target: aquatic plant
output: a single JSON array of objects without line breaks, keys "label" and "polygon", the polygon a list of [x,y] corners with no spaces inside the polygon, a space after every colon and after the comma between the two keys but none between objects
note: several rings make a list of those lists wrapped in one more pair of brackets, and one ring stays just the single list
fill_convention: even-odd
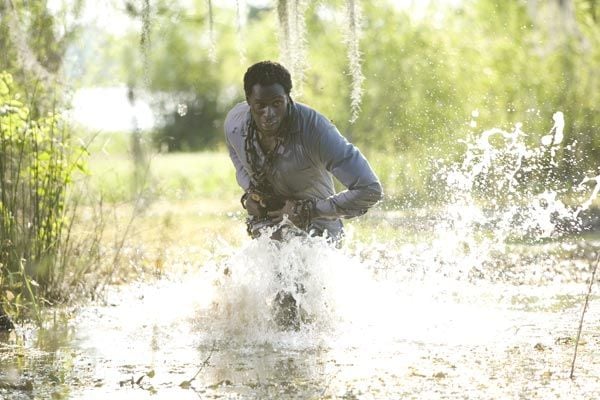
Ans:
[{"label": "aquatic plant", "polygon": [[588,308],[592,287],[595,281],[595,277],[600,259],[600,254],[598,254],[595,261],[591,276],[590,281],[584,303],[575,341],[573,360],[572,360],[570,372],[570,379],[574,379],[574,374],[576,358],[582,330],[585,314]]}]

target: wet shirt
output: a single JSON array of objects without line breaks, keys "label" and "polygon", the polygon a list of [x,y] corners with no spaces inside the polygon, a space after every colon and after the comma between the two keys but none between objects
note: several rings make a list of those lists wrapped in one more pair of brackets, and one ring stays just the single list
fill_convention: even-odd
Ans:
[{"label": "wet shirt", "polygon": [[[311,225],[321,230],[325,230],[334,235],[340,232],[342,228],[341,218],[349,218],[361,215],[382,198],[382,189],[379,181],[366,159],[355,146],[348,142],[331,122],[322,115],[308,106],[298,103],[293,103],[287,118],[286,128],[264,177],[273,190],[273,194],[282,198],[298,200],[315,199],[316,203]],[[246,149],[246,144],[251,116],[249,104],[243,102],[235,106],[227,115],[224,128],[230,156],[236,170],[236,180],[244,191],[259,185],[255,178],[256,173],[252,170]],[[266,157],[255,134],[250,143],[263,166],[266,161]],[[336,177],[347,189],[336,194],[332,177]]]}]

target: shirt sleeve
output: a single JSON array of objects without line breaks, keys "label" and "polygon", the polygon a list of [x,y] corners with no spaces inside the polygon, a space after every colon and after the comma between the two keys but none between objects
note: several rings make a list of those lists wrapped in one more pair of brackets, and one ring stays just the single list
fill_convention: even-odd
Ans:
[{"label": "shirt sleeve", "polygon": [[[232,138],[229,136],[233,135],[240,134],[239,127],[232,127],[231,125],[230,116],[227,116],[225,123],[225,134],[226,142],[230,158],[233,164],[236,171],[236,179],[239,185],[244,191],[248,191],[251,186],[251,180],[249,175],[240,159],[235,147],[232,143]],[[241,140],[241,137],[238,139]]]},{"label": "shirt sleeve", "polygon": [[250,177],[245,169],[242,164],[235,150],[227,140],[227,143],[230,157],[232,161],[236,171],[236,179],[239,185],[244,191],[248,191],[250,189],[251,183]]},{"label": "shirt sleeve", "polygon": [[366,159],[357,147],[347,141],[339,132],[335,126],[324,118],[318,123],[313,138],[312,150],[313,158],[323,166],[344,185],[347,189],[324,199],[316,199],[315,216],[323,218],[349,218],[361,215],[383,198],[383,191],[379,180]]}]

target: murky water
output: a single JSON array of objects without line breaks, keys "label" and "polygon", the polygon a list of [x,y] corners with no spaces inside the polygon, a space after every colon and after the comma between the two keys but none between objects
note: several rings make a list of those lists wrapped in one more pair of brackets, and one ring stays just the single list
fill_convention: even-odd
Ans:
[{"label": "murky water", "polygon": [[[315,242],[303,243],[299,240],[283,247],[257,240],[224,261],[204,266],[198,273],[114,289],[107,295],[107,305],[87,306],[41,330],[21,326],[16,335],[1,344],[0,395],[7,399],[51,398],[97,399],[114,398],[299,398],[598,398],[600,394],[600,299],[593,298],[585,322],[573,380],[568,379],[586,283],[580,281],[531,285],[516,281],[495,281],[452,274],[425,265],[408,267],[389,262],[381,266],[363,249],[359,256]],[[297,295],[311,318],[297,331],[281,331],[272,319],[271,304],[277,291],[289,285],[280,275],[287,269],[288,277],[302,280],[306,292]],[[589,274],[590,262],[570,260],[561,267]],[[522,265],[534,275],[543,271],[539,264]],[[306,267],[292,271],[301,261]],[[403,258],[402,251],[396,251],[397,260]]]},{"label": "murky water", "polygon": [[[26,325],[0,343],[0,397],[8,399],[54,398],[91,399],[284,398],[288,399],[497,398],[600,398],[600,300],[596,286],[586,317],[576,361],[575,380],[569,377],[579,319],[599,243],[576,232],[586,227],[583,218],[599,188],[588,185],[600,179],[583,177],[572,193],[581,199],[580,206],[567,206],[558,199],[568,191],[555,187],[551,172],[555,151],[562,135],[561,115],[555,115],[555,125],[540,147],[531,149],[522,144],[520,126],[513,132],[489,131],[469,145],[464,163],[442,169],[438,179],[444,183],[448,197],[445,207],[406,216],[397,212],[371,213],[372,223],[398,232],[398,238],[365,245],[348,238],[346,248],[336,249],[320,238],[291,237],[284,244],[263,238],[245,243],[241,248],[220,247],[212,262],[199,266],[191,273],[174,275],[155,282],[111,288],[103,305],[89,305],[77,310],[49,310],[56,313],[42,330]],[[298,330],[282,330],[274,318],[275,299],[280,291],[293,293],[304,319]],[[411,230],[409,241],[399,236]],[[490,138],[501,137],[499,146]]]}]

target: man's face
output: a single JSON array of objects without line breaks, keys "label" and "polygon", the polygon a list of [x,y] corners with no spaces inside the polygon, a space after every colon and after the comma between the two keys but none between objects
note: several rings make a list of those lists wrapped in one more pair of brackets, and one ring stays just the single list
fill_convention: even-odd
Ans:
[{"label": "man's face", "polygon": [[289,100],[289,98],[281,84],[277,83],[265,86],[259,84],[255,84],[249,97],[247,97],[247,101],[250,106],[252,116],[260,132],[265,135],[272,135],[276,134],[285,116]]}]

